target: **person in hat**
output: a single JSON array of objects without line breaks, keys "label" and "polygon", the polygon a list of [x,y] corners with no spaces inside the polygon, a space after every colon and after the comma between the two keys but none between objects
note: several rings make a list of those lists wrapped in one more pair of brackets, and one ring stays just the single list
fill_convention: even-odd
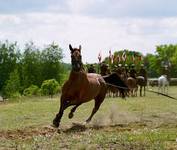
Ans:
[{"label": "person in hat", "polygon": [[114,65],[112,69],[113,70],[111,71],[116,73],[117,67],[119,66],[115,65]]},{"label": "person in hat", "polygon": [[122,80],[126,82],[127,81],[128,73],[127,75],[127,70],[125,70],[129,68],[127,68],[128,66],[126,68],[125,64],[123,67],[122,65],[121,78]]},{"label": "person in hat", "polygon": [[100,68],[100,74],[103,76],[108,74],[109,69],[109,65],[103,62],[102,61]]},{"label": "person in hat", "polygon": [[143,76],[145,78],[146,84],[147,82],[147,72],[144,67],[144,64],[141,64],[140,69],[138,73],[139,76]]},{"label": "person in hat", "polygon": [[118,66],[116,70],[116,72],[120,77],[122,73],[122,64],[118,64]]},{"label": "person in hat", "polygon": [[93,64],[91,64],[88,69],[88,73],[96,73],[96,71]]},{"label": "person in hat", "polygon": [[168,66],[166,65],[164,65],[162,69],[162,74],[167,76],[167,80],[170,81],[170,71]]},{"label": "person in hat", "polygon": [[129,72],[130,77],[131,77],[136,79],[137,71],[135,70],[135,66],[136,65],[132,64]]},{"label": "person in hat", "polygon": [[128,75],[129,69],[127,64],[124,65],[126,74]]}]

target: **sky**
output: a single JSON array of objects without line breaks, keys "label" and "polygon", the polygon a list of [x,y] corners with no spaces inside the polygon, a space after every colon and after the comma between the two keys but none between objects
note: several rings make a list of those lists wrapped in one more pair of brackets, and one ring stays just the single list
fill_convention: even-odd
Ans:
[{"label": "sky", "polygon": [[8,40],[11,42],[17,41],[21,47],[27,42],[32,41],[38,46],[42,47],[53,42],[57,43],[63,49],[64,57],[63,61],[70,64],[70,56],[69,43],[74,47],[82,46],[82,58],[84,63],[93,63],[98,62],[98,55],[101,51],[102,59],[109,55],[109,50],[113,52],[120,50],[127,49],[141,52],[144,56],[148,53],[155,53],[156,47],[157,45],[166,44],[177,44],[177,0],[100,0],[0,0],[0,41]]}]

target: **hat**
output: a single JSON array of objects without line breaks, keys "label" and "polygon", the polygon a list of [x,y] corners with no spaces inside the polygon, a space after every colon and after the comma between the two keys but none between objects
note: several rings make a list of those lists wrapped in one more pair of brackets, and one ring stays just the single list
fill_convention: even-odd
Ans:
[{"label": "hat", "polygon": [[118,64],[119,67],[123,66],[121,65],[123,64]]},{"label": "hat", "polygon": [[142,68],[144,65],[145,64],[141,64]]}]

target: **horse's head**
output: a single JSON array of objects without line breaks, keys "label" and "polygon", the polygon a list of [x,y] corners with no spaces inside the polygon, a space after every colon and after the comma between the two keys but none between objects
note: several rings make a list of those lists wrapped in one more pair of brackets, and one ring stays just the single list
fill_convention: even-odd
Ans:
[{"label": "horse's head", "polygon": [[72,67],[73,71],[77,71],[77,72],[81,70],[82,68],[83,70],[82,60],[81,51],[81,47],[80,45],[78,50],[78,48],[72,48],[71,44],[70,46],[69,44],[69,48],[71,52],[71,59]]}]

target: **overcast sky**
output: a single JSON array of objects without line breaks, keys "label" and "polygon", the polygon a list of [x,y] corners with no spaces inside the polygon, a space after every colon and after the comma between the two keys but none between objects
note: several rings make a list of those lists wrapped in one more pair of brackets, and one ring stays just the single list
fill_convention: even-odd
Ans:
[{"label": "overcast sky", "polygon": [[122,49],[128,49],[140,52],[144,54],[155,52],[156,45],[163,44],[177,44],[177,0],[0,0],[0,40],[2,41],[7,39],[12,42],[17,41],[21,47],[28,41],[33,41],[37,46],[41,47],[54,41],[59,44],[64,51],[64,62],[70,62],[70,52],[68,46],[70,43],[74,47],[82,46],[82,50],[83,62],[93,63],[98,61],[98,54],[101,50],[102,57],[108,56],[110,48],[112,52]]}]

